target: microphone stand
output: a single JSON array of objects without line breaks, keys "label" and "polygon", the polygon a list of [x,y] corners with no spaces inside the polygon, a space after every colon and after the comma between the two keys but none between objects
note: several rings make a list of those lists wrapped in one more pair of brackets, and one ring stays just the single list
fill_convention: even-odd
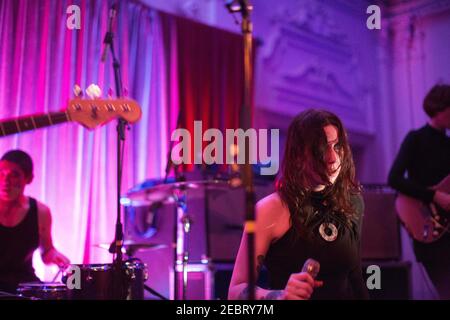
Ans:
[{"label": "microphone stand", "polygon": [[[256,279],[255,264],[255,204],[256,200],[253,182],[252,168],[250,162],[250,153],[249,146],[246,142],[245,147],[245,162],[241,168],[243,175],[243,180],[245,187],[245,209],[246,211],[244,232],[247,239],[247,244],[248,250],[247,254],[248,262],[248,300],[255,300]],[[240,117],[240,125],[243,130],[248,130],[251,126],[252,81],[252,23],[250,17],[250,12],[253,8],[247,0],[238,0],[238,6],[232,5],[232,1],[227,1],[226,6],[231,13],[240,12],[242,16],[241,28],[243,36],[244,46],[244,104],[241,110]]]},{"label": "microphone stand", "polygon": [[[169,149],[167,157],[167,159],[165,171],[165,176],[163,182],[165,185],[168,181],[169,175],[172,168],[174,169],[175,179],[177,182],[180,181],[179,172],[178,171],[178,166],[180,165],[174,165],[174,164],[171,158],[172,151],[173,149],[174,141],[171,140],[169,145]],[[180,128],[181,124],[181,111],[178,112],[177,120],[176,129]],[[184,180],[181,176],[181,181]]]},{"label": "microphone stand", "polygon": [[[117,124],[117,203],[117,214],[115,230],[114,250],[115,252],[113,256],[113,264],[117,277],[114,277],[115,280],[120,280],[117,286],[117,281],[113,286],[115,293],[115,297],[120,299],[126,296],[126,290],[122,273],[123,253],[122,254],[123,242],[123,226],[121,220],[121,207],[120,203],[121,189],[123,158],[123,147],[125,143],[125,129],[129,123],[119,117]],[[114,38],[112,28],[112,21],[110,21],[110,27],[104,38],[104,44],[109,46],[112,58],[116,92],[116,98],[122,98],[122,81],[121,77],[120,64],[116,56],[114,48]],[[113,4],[111,10],[116,10],[116,4]]]},{"label": "microphone stand", "polygon": [[[175,190],[173,195],[176,201],[176,209],[174,213],[173,244],[173,294],[174,300],[187,300],[187,266],[189,257],[189,253],[187,248],[188,238],[191,222],[189,215],[187,214],[186,191],[185,187],[181,185],[180,189]],[[176,182],[184,182],[186,179],[183,173],[183,168],[181,168],[181,175],[179,169],[180,165],[174,164],[171,158],[174,142],[171,140],[169,147],[165,172],[165,176],[163,182],[165,184],[167,183],[171,169],[173,168]],[[179,110],[177,121],[176,128],[180,128],[182,119],[182,110]],[[153,294],[162,299],[167,299],[150,291]],[[181,266],[181,280],[179,274],[179,266]],[[148,291],[152,288],[145,287]]]}]

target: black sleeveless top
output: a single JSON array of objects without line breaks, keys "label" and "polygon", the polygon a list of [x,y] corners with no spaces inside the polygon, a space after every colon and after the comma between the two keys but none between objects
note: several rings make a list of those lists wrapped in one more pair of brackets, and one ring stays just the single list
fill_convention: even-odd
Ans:
[{"label": "black sleeveless top", "polygon": [[29,197],[29,209],[24,218],[19,224],[13,227],[6,227],[0,224],[0,291],[6,291],[14,293],[18,284],[24,282],[40,281],[35,274],[32,264],[32,257],[34,252],[39,246],[39,237],[38,222],[37,203],[35,199]]},{"label": "black sleeveless top", "polygon": [[[321,193],[315,193],[311,201],[312,205],[305,209],[311,211],[303,226],[309,233],[304,236],[298,236],[294,227],[291,226],[283,236],[271,244],[267,253],[264,264],[268,271],[270,289],[279,290],[284,289],[291,274],[300,272],[306,260],[311,257],[320,263],[320,271],[316,278],[324,282],[322,287],[314,289],[311,299],[368,299],[368,291],[362,277],[362,272],[360,260],[360,235],[364,204],[361,195],[354,195],[351,200],[357,214],[349,224],[343,213],[337,214],[332,213],[323,204]],[[321,235],[319,230],[321,223],[333,223],[338,230],[337,237],[334,241],[326,241]]]}]

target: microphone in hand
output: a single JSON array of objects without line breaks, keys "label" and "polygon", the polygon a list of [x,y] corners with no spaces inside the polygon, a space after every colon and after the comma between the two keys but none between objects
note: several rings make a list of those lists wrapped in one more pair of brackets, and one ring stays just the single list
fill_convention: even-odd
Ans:
[{"label": "microphone in hand", "polygon": [[316,278],[320,270],[320,263],[317,261],[311,258],[307,259],[302,268],[301,272],[305,272],[309,274],[314,279]]},{"label": "microphone in hand", "polygon": [[313,294],[314,288],[322,287],[323,283],[322,281],[317,281],[316,278],[320,270],[320,264],[317,260],[311,259],[307,259],[302,268],[301,272],[291,274],[284,290],[283,291],[282,299],[291,300],[299,300],[310,299],[312,294]]}]

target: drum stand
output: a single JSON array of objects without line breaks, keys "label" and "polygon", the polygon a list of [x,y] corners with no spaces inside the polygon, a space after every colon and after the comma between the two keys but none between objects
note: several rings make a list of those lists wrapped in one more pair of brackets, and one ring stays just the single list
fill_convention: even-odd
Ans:
[{"label": "drum stand", "polygon": [[[143,286],[144,290],[145,290],[154,296],[155,296],[161,299],[162,300],[168,300],[168,299],[158,292],[144,283]],[[134,250],[126,250],[126,254],[128,258],[128,261],[132,260],[136,260],[140,261],[140,259],[134,258]]]},{"label": "drum stand", "polygon": [[168,300],[168,299],[159,293],[155,290],[148,286],[144,284],[144,289],[151,294],[161,299],[162,300]]},{"label": "drum stand", "polygon": [[[175,253],[174,276],[174,300],[187,300],[187,286],[188,264],[189,259],[188,242],[192,220],[187,213],[186,190],[183,188],[175,190],[175,194],[174,194],[177,207],[176,212],[176,220],[174,234]],[[182,275],[182,281],[180,285],[180,278],[178,275],[180,271]]]}]

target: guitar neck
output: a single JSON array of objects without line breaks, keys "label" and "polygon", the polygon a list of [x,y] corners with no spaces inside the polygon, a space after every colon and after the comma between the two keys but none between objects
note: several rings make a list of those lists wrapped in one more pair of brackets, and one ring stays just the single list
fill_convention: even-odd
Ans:
[{"label": "guitar neck", "polygon": [[33,130],[58,124],[66,122],[70,120],[66,112],[53,112],[48,114],[40,115],[34,115],[21,117],[9,120],[0,121],[0,137],[22,132]]}]

